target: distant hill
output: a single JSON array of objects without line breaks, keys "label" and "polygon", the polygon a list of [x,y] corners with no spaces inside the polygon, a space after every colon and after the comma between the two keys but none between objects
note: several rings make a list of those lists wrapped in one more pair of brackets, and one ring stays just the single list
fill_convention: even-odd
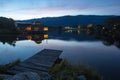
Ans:
[{"label": "distant hill", "polygon": [[104,24],[104,21],[108,18],[113,17],[115,16],[104,16],[90,15],[80,15],[76,16],[67,16],[57,17],[53,17],[39,18],[36,19],[24,20],[21,21],[19,20],[15,22],[21,22],[34,23],[35,21],[39,21],[43,24],[49,26],[69,26],[67,25],[72,26],[77,25],[82,24],[80,25],[92,24],[96,25],[100,24]]}]

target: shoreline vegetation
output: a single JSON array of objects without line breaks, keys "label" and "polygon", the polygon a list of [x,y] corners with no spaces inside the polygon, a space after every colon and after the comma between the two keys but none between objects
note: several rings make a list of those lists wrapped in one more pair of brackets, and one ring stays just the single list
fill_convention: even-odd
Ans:
[{"label": "shoreline vegetation", "polygon": [[[0,74],[7,74],[7,70],[8,70],[21,62],[20,60],[16,60],[16,61],[3,65],[0,65]],[[4,80],[4,79],[0,77],[0,80]]]},{"label": "shoreline vegetation", "polygon": [[53,80],[102,80],[101,77],[97,72],[97,71],[89,66],[88,66],[81,64],[77,66],[69,64],[66,60],[62,60],[59,64],[55,64],[54,66],[49,69],[49,73],[52,75]]},{"label": "shoreline vegetation", "polygon": [[[77,66],[74,66],[70,64],[65,60],[63,60],[59,63],[57,63],[50,68],[49,69],[49,73],[52,77],[53,80],[77,80],[84,79],[82,77],[86,78],[83,80],[101,80],[101,79],[100,75],[96,72],[97,71],[89,66],[86,66],[81,64]],[[16,65],[20,63],[20,60],[17,60],[13,62],[5,65],[1,65],[0,68],[0,74],[7,74],[7,70],[8,70]],[[5,80],[2,78],[0,78],[0,80]]]},{"label": "shoreline vegetation", "polygon": [[14,66],[20,63],[20,60],[17,60],[8,64],[2,65],[0,65],[0,74],[7,74],[7,70],[8,70]]},{"label": "shoreline vegetation", "polygon": [[[93,69],[89,66],[86,66],[81,64],[77,66],[70,65],[66,60],[62,60],[61,63],[57,64],[54,65],[54,66],[49,69],[49,73],[53,76],[53,80],[80,80],[81,76],[82,74],[82,77],[86,78],[86,80],[101,80],[101,76],[96,72],[97,71]],[[109,44],[106,45],[110,45],[115,43],[115,42],[117,43],[117,47],[119,47],[120,49],[120,44],[119,46],[120,41],[118,40],[120,40],[119,36],[120,32],[119,33],[120,27],[119,28],[120,24],[120,17],[115,17],[117,18],[111,18],[106,20],[106,26],[102,25],[100,25],[96,27],[92,26],[94,25],[89,25],[89,26],[85,28],[84,26],[83,29],[83,31],[87,32],[87,34],[92,34],[99,35],[102,40],[103,38],[103,40],[108,42]],[[3,33],[8,34],[15,34],[19,33],[19,30],[18,32],[15,25],[15,21],[13,19],[9,18],[0,17],[0,32],[2,35],[3,37]],[[18,60],[16,61],[5,65],[1,65],[0,68],[0,74],[7,74],[7,70],[8,70],[14,66],[20,63],[20,60]],[[67,29],[71,27],[67,27],[66,31],[67,30],[68,30],[70,29]],[[81,27],[76,28],[78,29],[82,29]],[[1,77],[0,80],[3,80]],[[58,28],[62,29],[61,27]],[[111,38],[110,40],[108,39]]]},{"label": "shoreline vegetation", "polygon": [[8,33],[15,34],[19,33],[17,30],[15,21],[11,18],[0,17],[0,33],[6,33],[10,34]]}]

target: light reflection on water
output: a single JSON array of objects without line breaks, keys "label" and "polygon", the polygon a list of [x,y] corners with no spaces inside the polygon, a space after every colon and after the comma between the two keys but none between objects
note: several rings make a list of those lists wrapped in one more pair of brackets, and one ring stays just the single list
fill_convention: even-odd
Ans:
[{"label": "light reflection on water", "polygon": [[[41,40],[43,41],[39,44],[38,45],[35,41],[29,40],[22,40],[16,41],[15,46],[11,46],[10,44],[6,43],[5,44],[1,43],[0,44],[0,64],[6,64],[10,62],[12,62],[18,59],[22,60],[23,61],[34,55],[41,50],[47,48],[45,49],[50,49],[63,50],[63,52],[60,57],[61,58],[68,60],[71,64],[82,64],[89,65],[95,68],[103,75],[110,77],[118,77],[118,74],[114,74],[117,72],[120,72],[120,68],[119,70],[120,64],[120,49],[113,45],[109,46],[105,46],[102,41],[98,40],[94,40],[94,38],[86,37],[87,38],[79,37],[77,38],[83,39],[82,41],[76,40],[72,37],[70,35],[70,39],[68,41],[65,37],[61,36],[58,36],[57,38],[53,36],[51,38],[51,35],[49,39]],[[88,42],[87,40],[88,38]]]}]

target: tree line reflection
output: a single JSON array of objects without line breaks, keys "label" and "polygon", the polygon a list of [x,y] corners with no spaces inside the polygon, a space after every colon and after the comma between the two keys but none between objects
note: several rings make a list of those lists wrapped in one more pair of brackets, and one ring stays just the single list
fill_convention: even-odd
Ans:
[{"label": "tree line reflection", "polygon": [[[65,30],[62,28],[63,29],[58,28],[51,30],[47,33],[43,34],[25,34],[15,35],[11,34],[13,35],[4,34],[0,35],[0,43],[1,41],[4,45],[6,43],[11,45],[14,46],[15,46],[16,41],[27,40],[31,40],[35,42],[37,44],[39,44],[43,41],[41,40],[48,39],[48,35],[51,36],[53,36],[52,39],[59,39],[58,37],[60,36],[62,37],[61,39],[64,40],[68,40],[72,38],[75,40],[80,41],[96,41],[100,40],[102,41],[104,45],[109,46],[114,45],[119,48],[120,48],[120,31],[119,27],[117,28],[118,27],[114,28],[113,27],[111,28],[105,28],[102,26],[98,26],[97,28],[93,28],[89,29],[88,28],[80,29],[76,29],[72,30],[72,29]],[[51,38],[50,36],[49,39]]]},{"label": "tree line reflection", "polygon": [[[120,47],[120,30],[119,26],[107,27],[101,26],[97,26],[97,28],[91,27],[92,28],[77,29],[72,30],[74,29],[70,29],[64,30],[63,28],[61,29],[59,28],[55,30],[55,29],[49,31],[49,33],[52,32],[54,33],[49,35],[53,36],[51,35],[55,34],[59,34],[57,35],[53,35],[55,36],[52,38],[57,38],[58,35],[62,35],[61,37],[67,37],[65,38],[71,37],[77,40],[77,38],[81,36],[81,34],[85,34],[86,35],[91,36],[93,35],[96,41],[97,40],[102,40],[105,46],[106,44],[107,46],[116,45],[119,49]],[[41,40],[48,39],[48,34],[46,33],[44,34],[28,34],[12,35],[4,34],[0,35],[0,40],[3,44],[7,43],[11,45],[15,46],[15,42],[17,41],[24,40],[32,40],[36,42],[38,44],[39,44],[43,41]],[[79,36],[73,36],[71,35],[74,34]],[[81,37],[83,38],[87,38],[87,36],[83,36],[85,37]],[[79,38],[78,41],[80,41]],[[71,32],[72,34],[70,34]],[[56,32],[58,33],[55,33]],[[66,34],[68,35],[65,35]]]},{"label": "tree line reflection", "polygon": [[120,17],[114,17],[112,18],[108,18],[105,22],[104,24],[100,25],[89,24],[87,25],[82,26],[80,25],[74,26],[70,26],[60,27],[54,28],[54,27],[50,29],[51,32],[55,32],[59,34],[57,36],[61,37],[65,37],[61,39],[68,40],[72,38],[75,40],[80,41],[96,41],[100,40],[102,41],[104,45],[109,46],[114,45],[119,48],[120,48]]},{"label": "tree line reflection", "polygon": [[6,43],[10,45],[15,46],[17,40],[18,41],[27,40],[31,40],[35,42],[37,44],[39,44],[43,41],[41,40],[48,39],[48,34],[46,33],[42,34],[21,34],[17,35],[9,34],[4,34],[0,35],[0,42],[4,44]]},{"label": "tree line reflection", "polygon": [[[69,35],[65,35],[61,36],[64,37],[68,38],[69,36],[77,40],[77,38],[81,36],[81,34],[84,34],[89,36],[93,35],[96,41],[97,40],[102,40],[104,44],[108,46],[115,45],[119,48],[120,48],[120,28],[118,26],[114,26],[110,28],[111,27],[107,27],[99,26],[96,28],[91,27],[93,28],[85,28],[81,30],[82,29],[73,29],[75,30],[71,29],[66,29],[68,30],[61,29],[59,28],[55,30],[55,29],[49,31],[49,33],[52,32],[54,33],[49,35],[53,36],[51,35],[55,34],[59,34],[57,35],[53,35],[55,36],[52,38],[57,38],[58,35],[66,34],[67,34]],[[17,41],[24,40],[32,40],[36,42],[38,44],[39,44],[43,41],[41,40],[48,39],[48,34],[46,33],[44,34],[28,34],[12,35],[4,34],[0,35],[0,40],[3,44],[7,43],[11,45],[15,46],[15,42]],[[78,35],[76,38],[76,36],[72,36],[72,35],[73,34]],[[81,38],[88,38],[85,36],[83,37]],[[69,33],[73,33],[71,34]],[[80,41],[79,39],[78,41]],[[55,33],[56,32],[58,33]]]}]

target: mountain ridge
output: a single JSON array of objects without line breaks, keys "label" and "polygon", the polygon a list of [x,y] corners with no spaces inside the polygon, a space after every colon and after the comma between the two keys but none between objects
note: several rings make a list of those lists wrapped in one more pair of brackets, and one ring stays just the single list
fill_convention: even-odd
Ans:
[{"label": "mountain ridge", "polygon": [[58,26],[72,26],[79,25],[94,24],[95,25],[104,24],[105,20],[108,18],[113,17],[117,17],[113,15],[80,15],[74,16],[66,15],[68,16],[55,17],[51,17],[37,18],[25,20],[18,20],[15,22],[21,22],[30,23],[34,23],[35,21],[39,21],[43,24],[49,26],[55,26],[53,27]]}]

